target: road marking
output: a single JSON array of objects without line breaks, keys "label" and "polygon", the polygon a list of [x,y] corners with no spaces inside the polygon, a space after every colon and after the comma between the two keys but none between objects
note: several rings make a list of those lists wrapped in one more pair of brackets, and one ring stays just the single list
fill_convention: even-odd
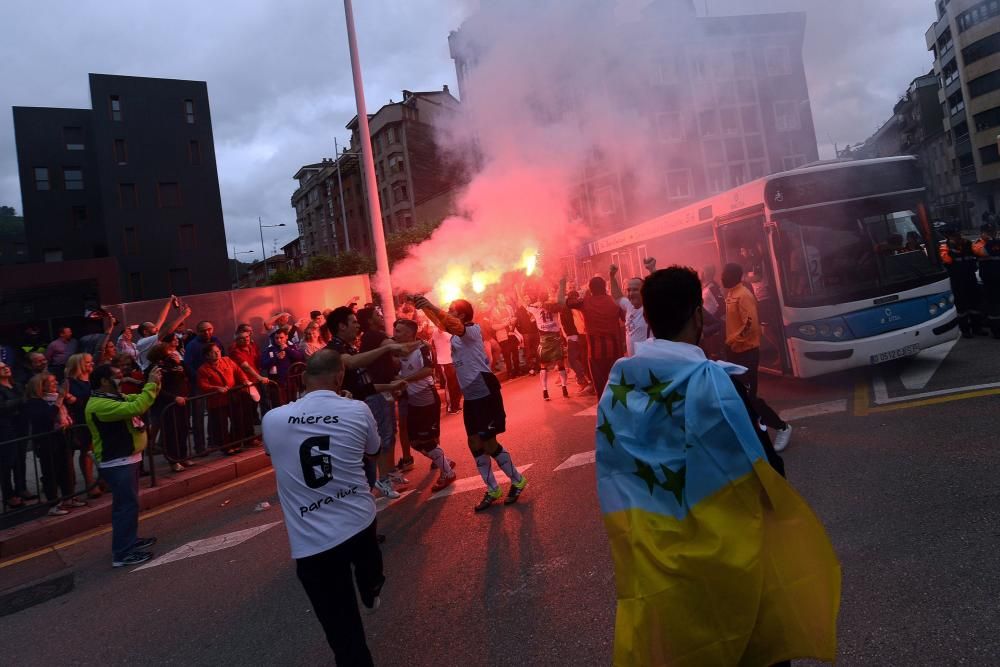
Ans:
[{"label": "road marking", "polygon": [[865,380],[859,379],[855,386],[853,406],[853,412],[854,416],[867,416],[870,408],[870,396],[868,384]]},{"label": "road marking", "polygon": [[[429,499],[436,499],[456,494],[485,488],[485,484],[480,475],[475,475],[477,476],[460,479],[448,487],[431,495]],[[533,466],[533,464],[528,464],[518,468],[519,472],[524,472]],[[501,471],[497,470],[498,475],[506,480],[506,475]]]},{"label": "road marking", "polygon": [[152,561],[133,570],[135,572],[185,559],[204,555],[236,546],[282,523],[282,520],[271,523],[191,542],[175,549]]},{"label": "road marking", "polygon": [[[1000,395],[1000,386],[962,393],[949,393],[942,395],[937,392],[928,392],[928,395],[939,394],[934,397],[921,400],[908,400],[904,402],[894,402],[887,405],[877,406],[870,409],[870,413],[881,413],[927,406],[991,396]],[[912,399],[915,397],[905,397],[905,399]]]},{"label": "road marking", "polygon": [[924,389],[944,360],[958,342],[957,338],[953,340],[922,351],[908,363],[899,376],[904,387],[909,390],[917,390]]},{"label": "road marking", "polygon": [[880,401],[876,399],[876,405],[889,405],[899,403],[906,403],[912,401],[919,401],[926,399],[949,396],[960,394],[964,396],[977,397],[972,395],[991,395],[989,394],[980,394],[980,392],[989,391],[1000,388],[1000,382],[945,389],[890,398],[887,397]]},{"label": "road marking", "polygon": [[593,451],[584,452],[573,455],[568,458],[556,468],[553,471],[557,471],[571,468],[594,463],[596,459],[596,451],[592,450]]},{"label": "road marking", "polygon": [[848,402],[846,398],[833,401],[783,410],[780,414],[782,421],[794,421],[817,416],[847,412]]},{"label": "road marking", "polygon": [[380,512],[392,505],[401,501],[415,491],[411,489],[406,491],[400,492],[399,498],[394,499],[390,499],[384,496],[376,499],[376,513]]},{"label": "road marking", "polygon": [[[184,506],[249,482],[268,474],[273,474],[273,468],[267,468],[249,476],[240,478],[219,487],[214,487],[147,512],[140,515],[139,522]],[[20,555],[0,562],[0,569],[26,561],[61,549],[65,549],[88,540],[111,532],[111,525],[106,525],[81,534],[35,551]]]},{"label": "road marking", "polygon": [[575,413],[574,417],[575,416],[592,416],[597,417],[597,404],[595,404],[579,412]]},{"label": "road marking", "polygon": [[874,394],[874,404],[879,405],[885,403],[889,400],[887,385],[883,375],[881,371],[877,371],[872,380],[872,386]]}]

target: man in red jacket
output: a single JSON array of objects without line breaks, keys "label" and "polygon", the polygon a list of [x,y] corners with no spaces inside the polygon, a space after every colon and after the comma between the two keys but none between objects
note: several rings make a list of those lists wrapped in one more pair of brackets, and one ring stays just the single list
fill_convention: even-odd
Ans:
[{"label": "man in red jacket", "polygon": [[587,333],[590,371],[596,392],[600,396],[608,380],[611,368],[616,361],[623,356],[619,306],[607,292],[607,282],[598,275],[589,280],[589,293],[581,298],[566,299],[566,277],[560,280],[558,299],[559,303],[583,312]]}]

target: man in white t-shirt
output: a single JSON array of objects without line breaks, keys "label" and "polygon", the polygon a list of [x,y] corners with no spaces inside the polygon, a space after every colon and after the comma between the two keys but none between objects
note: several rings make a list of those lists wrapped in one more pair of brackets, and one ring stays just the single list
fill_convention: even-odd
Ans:
[{"label": "man in white t-shirt", "polygon": [[345,370],[339,353],[326,348],[313,354],[305,365],[305,393],[298,401],[268,411],[262,422],[263,438],[275,472],[278,491],[297,574],[310,600],[339,665],[373,665],[356,600],[355,581],[363,604],[372,612],[380,606],[379,594],[384,583],[382,555],[376,537],[376,508],[363,467],[363,458],[378,456],[380,441],[374,416],[364,402],[341,397],[339,393]]},{"label": "man in white t-shirt", "polygon": [[[440,470],[439,478],[432,487],[432,492],[440,491],[455,482],[454,461],[449,460],[440,446],[440,429],[441,403],[434,380],[434,370],[428,347],[421,347],[400,358],[399,378],[406,382],[406,415],[405,424],[410,446],[432,461],[435,468]],[[417,324],[413,319],[398,319],[394,326],[394,341],[401,343],[409,343],[416,340]]]},{"label": "man in white t-shirt", "polygon": [[164,329],[164,323],[171,304],[175,302],[176,297],[171,297],[164,305],[156,322],[148,321],[139,325],[138,338],[135,342],[137,353],[137,363],[144,372],[149,368],[148,354],[152,347],[160,341],[162,336],[174,333],[191,314],[191,308],[185,304],[181,308],[177,316]]},{"label": "man in white t-shirt", "polygon": [[454,366],[452,362],[451,343],[451,334],[436,326],[431,325],[431,342],[433,346],[436,365],[439,373],[443,378],[445,393],[447,414],[457,414],[461,409],[462,396]]},{"label": "man in white t-shirt", "polygon": [[[643,314],[641,291],[643,278],[631,278],[626,285],[627,295],[622,295],[620,284],[617,278],[618,269],[617,265],[611,265],[609,270],[610,274],[611,296],[619,304],[625,319],[627,357],[635,355],[635,344],[646,341],[649,337],[649,330]],[[654,273],[656,266],[656,260],[652,257],[648,257],[643,260],[647,273]]]}]

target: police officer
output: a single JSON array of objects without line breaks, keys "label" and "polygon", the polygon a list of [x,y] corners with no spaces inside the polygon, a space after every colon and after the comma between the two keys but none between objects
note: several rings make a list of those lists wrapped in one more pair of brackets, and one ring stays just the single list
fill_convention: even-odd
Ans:
[{"label": "police officer", "polygon": [[980,295],[978,281],[976,275],[977,263],[971,242],[963,238],[960,228],[952,226],[945,230],[946,240],[941,242],[939,248],[939,255],[949,274],[960,329],[964,337],[973,338],[973,329],[981,315],[979,308]]},{"label": "police officer", "polygon": [[996,227],[991,221],[981,225],[981,234],[979,239],[973,243],[973,251],[978,260],[980,277],[983,283],[985,308],[989,327],[994,338],[1000,339],[1000,242],[996,238]]}]

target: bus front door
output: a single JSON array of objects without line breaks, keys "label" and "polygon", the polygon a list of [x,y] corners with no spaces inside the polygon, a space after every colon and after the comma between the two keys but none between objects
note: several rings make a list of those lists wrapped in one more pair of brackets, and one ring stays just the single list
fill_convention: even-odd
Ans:
[{"label": "bus front door", "polygon": [[760,368],[777,373],[789,372],[781,313],[767,239],[764,232],[764,216],[755,216],[717,225],[716,233],[722,267],[733,262],[743,267],[743,281],[753,292],[757,300],[762,331],[760,359]]}]

